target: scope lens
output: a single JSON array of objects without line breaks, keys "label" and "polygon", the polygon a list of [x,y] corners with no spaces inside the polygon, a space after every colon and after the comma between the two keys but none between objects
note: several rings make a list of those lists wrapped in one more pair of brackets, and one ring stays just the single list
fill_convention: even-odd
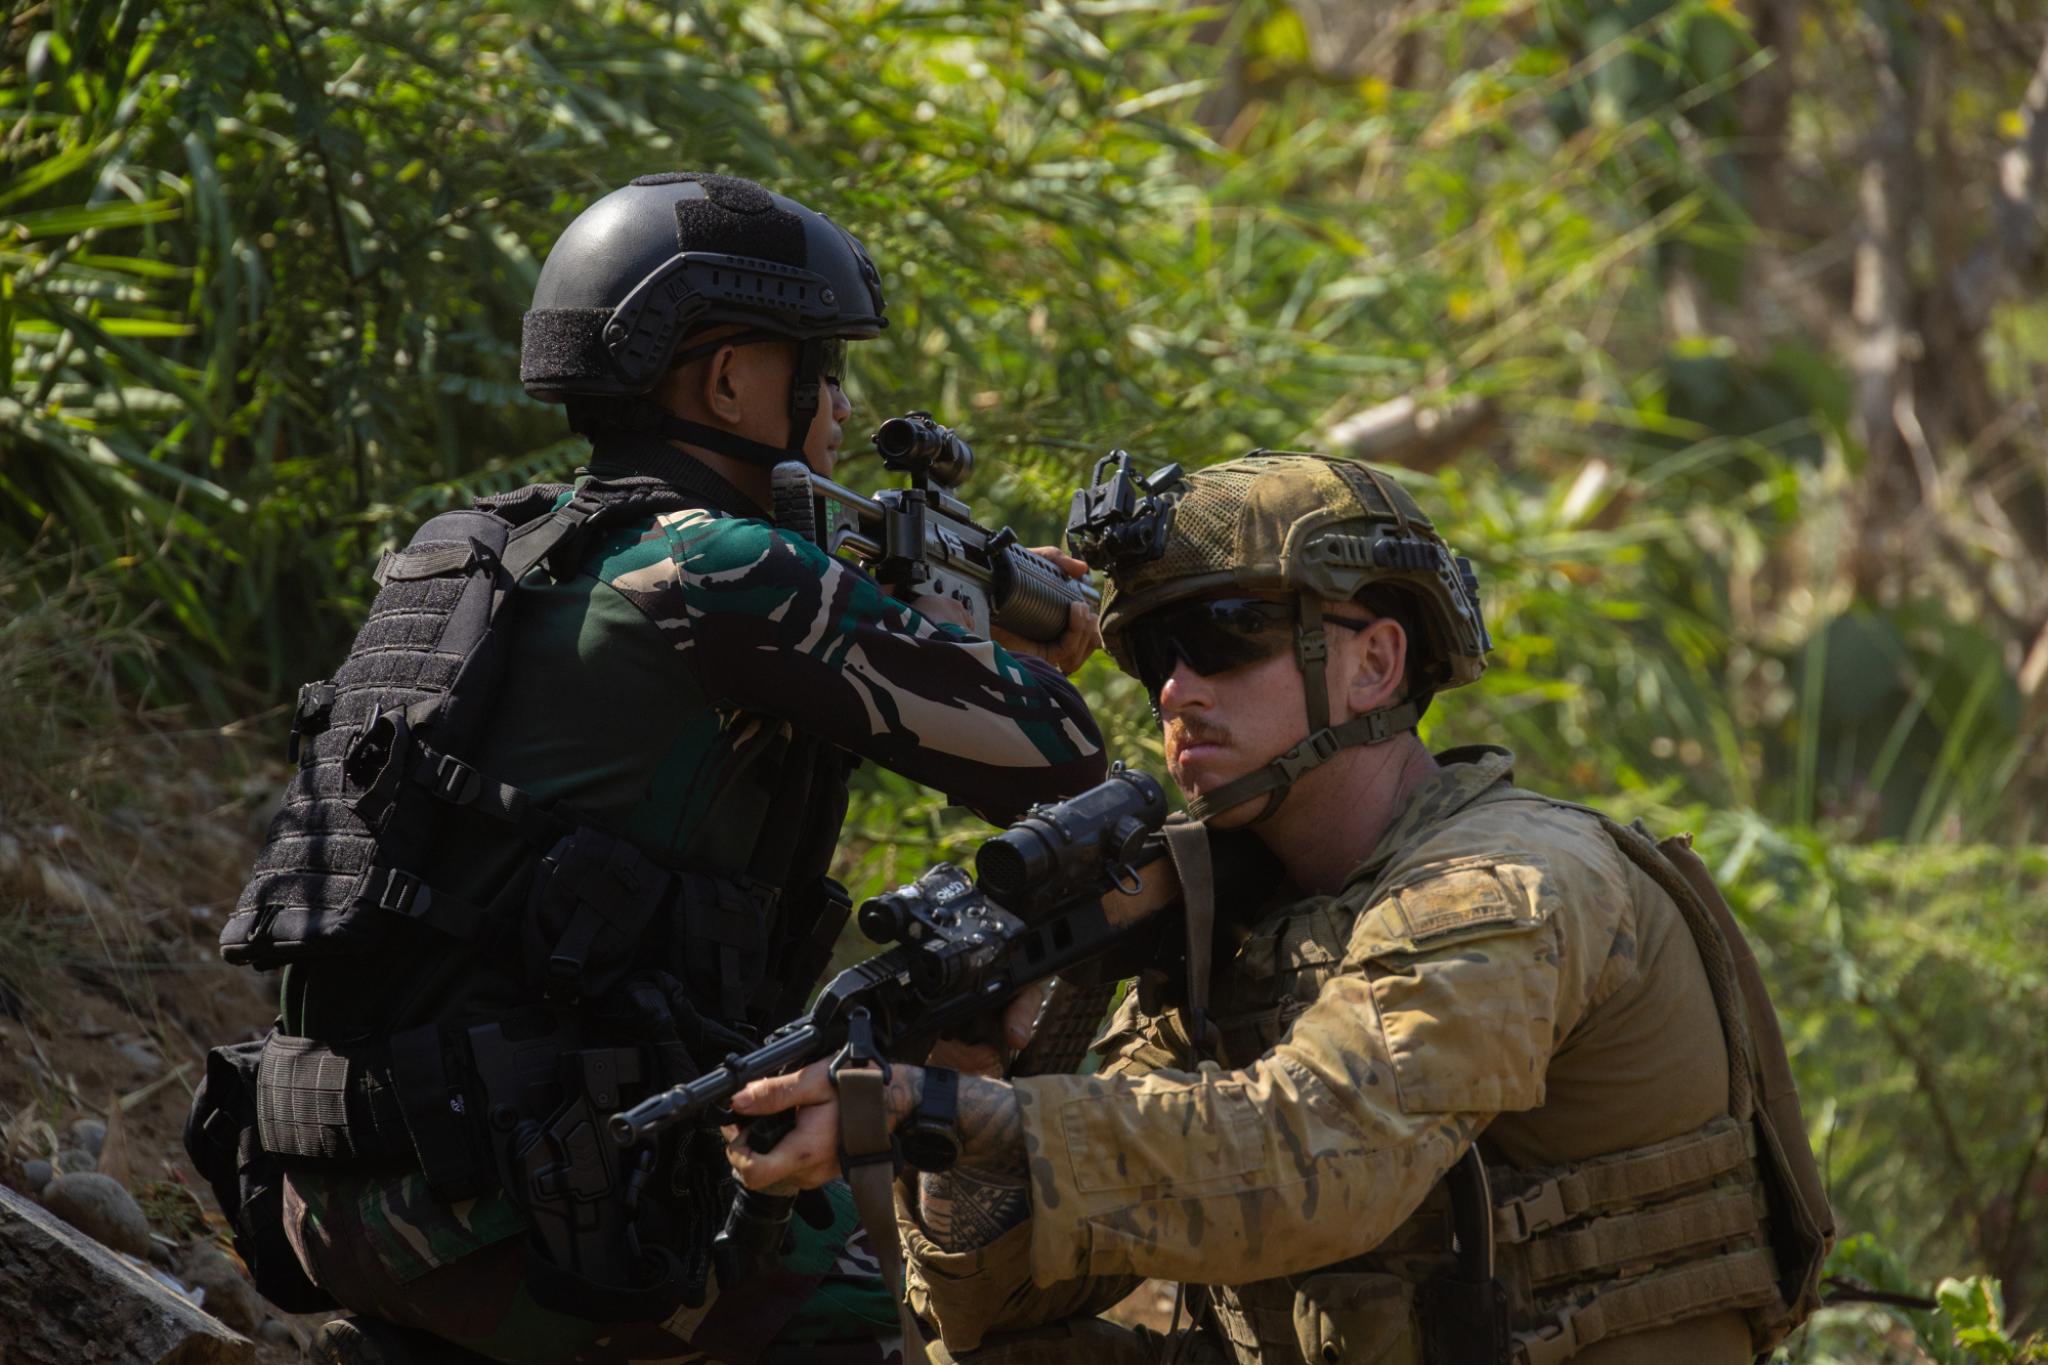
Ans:
[{"label": "scope lens", "polygon": [[862,933],[872,941],[878,943],[896,942],[902,936],[908,921],[907,907],[900,903],[900,893],[892,893],[866,901],[859,909],[857,920]]},{"label": "scope lens", "polygon": [[884,421],[874,434],[873,443],[880,454],[886,459],[901,459],[912,453],[919,444],[917,427],[906,418],[893,418]]},{"label": "scope lens", "polygon": [[982,886],[999,900],[1013,898],[1050,874],[1054,860],[1054,851],[1036,830],[1027,826],[1012,829],[982,845],[976,856],[977,870]]}]

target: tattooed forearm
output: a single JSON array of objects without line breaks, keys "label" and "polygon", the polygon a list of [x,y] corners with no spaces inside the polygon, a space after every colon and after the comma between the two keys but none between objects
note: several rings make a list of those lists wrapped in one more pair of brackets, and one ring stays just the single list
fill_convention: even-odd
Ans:
[{"label": "tattooed forearm", "polygon": [[991,1179],[1002,1179],[1022,1185],[1027,1171],[1023,1140],[1022,1112],[1012,1086],[1000,1081],[969,1075],[960,1076],[958,1094],[958,1118],[962,1141],[960,1166],[980,1171]]},{"label": "tattooed forearm", "polygon": [[1029,1216],[1029,1200],[1021,1112],[1011,1087],[1000,1082],[962,1075],[958,1103],[963,1155],[953,1169],[921,1178],[920,1207],[927,1234],[945,1251],[964,1251],[986,1245]]},{"label": "tattooed forearm", "polygon": [[1029,1212],[1029,1193],[1024,1185],[988,1180],[985,1173],[957,1167],[944,1173],[924,1175],[921,1180],[920,1205],[923,1225],[929,1238],[944,1251],[960,1252],[985,1246],[1025,1220]]}]

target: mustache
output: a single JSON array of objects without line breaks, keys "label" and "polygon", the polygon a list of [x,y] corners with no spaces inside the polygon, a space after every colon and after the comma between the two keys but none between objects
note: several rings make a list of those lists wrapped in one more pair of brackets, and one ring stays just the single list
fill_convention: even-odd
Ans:
[{"label": "mustache", "polygon": [[1175,749],[1184,749],[1192,744],[1211,743],[1220,744],[1229,742],[1228,728],[1182,718],[1177,718],[1167,726],[1168,737]]}]

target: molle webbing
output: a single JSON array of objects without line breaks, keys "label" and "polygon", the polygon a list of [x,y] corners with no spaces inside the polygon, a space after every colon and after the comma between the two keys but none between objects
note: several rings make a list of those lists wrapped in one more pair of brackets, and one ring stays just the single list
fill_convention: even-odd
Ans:
[{"label": "molle webbing", "polygon": [[312,1039],[273,1033],[265,1040],[254,1086],[259,1142],[264,1152],[304,1162],[410,1167],[422,1171],[436,1196],[450,1201],[475,1195],[481,1188],[482,1167],[469,1122],[464,1094],[449,1074],[444,1053],[446,1044],[438,1025],[424,1025],[352,1048],[338,1049]]},{"label": "molle webbing", "polygon": [[1596,1219],[1584,1227],[1534,1239],[1525,1250],[1531,1281],[1539,1286],[1566,1280],[1612,1277],[1633,1264],[1668,1260],[1756,1234],[1764,1211],[1758,1187],[1752,1184],[1664,1207]]},{"label": "molle webbing", "polygon": [[1609,1213],[1691,1189],[1750,1165],[1755,1142],[1745,1125],[1720,1117],[1694,1133],[1654,1145],[1566,1166],[1554,1172],[1521,1172],[1497,1167],[1492,1178],[1496,1191],[1518,1191],[1495,1199],[1495,1237],[1501,1244],[1519,1244],[1581,1217]]},{"label": "molle webbing", "polygon": [[1684,1137],[1542,1173],[1494,1169],[1496,1186],[1519,1192],[1495,1201],[1494,1222],[1502,1272],[1520,1309],[1514,1359],[1518,1365],[1555,1365],[1598,1340],[1725,1311],[1767,1308],[1779,1303],[1776,1261],[1765,1241],[1766,1204],[1754,1161],[1754,1128],[1723,1116]]},{"label": "molle webbing", "polygon": [[365,1058],[338,1052],[311,1039],[272,1033],[265,1041],[256,1084],[257,1120],[263,1150],[282,1156],[318,1161],[371,1162],[410,1157],[412,1149],[396,1090],[384,1068]]},{"label": "molle webbing", "polygon": [[1777,1301],[1776,1266],[1769,1249],[1744,1249],[1603,1287],[1560,1313],[1554,1323],[1536,1333],[1518,1333],[1511,1358],[1515,1365],[1559,1365],[1589,1347],[1609,1338],[1689,1320],[1710,1312],[1767,1306]]},{"label": "molle webbing", "polygon": [[592,481],[557,508],[543,489],[497,499],[484,506],[441,513],[421,527],[405,550],[385,554],[375,572],[380,588],[357,639],[334,678],[301,689],[290,747],[300,765],[220,942],[229,962],[267,968],[299,960],[362,954],[377,948],[395,923],[412,921],[464,942],[484,928],[485,908],[442,894],[426,881],[445,817],[457,809],[504,825],[507,841],[543,847],[571,827],[569,822],[461,760],[477,746],[497,693],[509,632],[508,607],[520,578],[543,563],[557,576],[571,571],[594,527],[689,504],[686,495],[647,481],[612,486]]}]

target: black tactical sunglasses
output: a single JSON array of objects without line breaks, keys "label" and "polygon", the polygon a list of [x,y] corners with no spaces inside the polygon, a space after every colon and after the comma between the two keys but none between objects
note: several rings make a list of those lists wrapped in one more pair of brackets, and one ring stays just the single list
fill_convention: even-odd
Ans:
[{"label": "black tactical sunglasses", "polygon": [[[1296,604],[1259,598],[1231,597],[1203,599],[1177,604],[1148,613],[1130,626],[1127,637],[1137,677],[1155,700],[1178,663],[1185,662],[1194,673],[1207,677],[1266,659],[1292,646],[1291,628],[1297,618]],[[1372,621],[1324,614],[1323,623],[1364,630]]]}]

